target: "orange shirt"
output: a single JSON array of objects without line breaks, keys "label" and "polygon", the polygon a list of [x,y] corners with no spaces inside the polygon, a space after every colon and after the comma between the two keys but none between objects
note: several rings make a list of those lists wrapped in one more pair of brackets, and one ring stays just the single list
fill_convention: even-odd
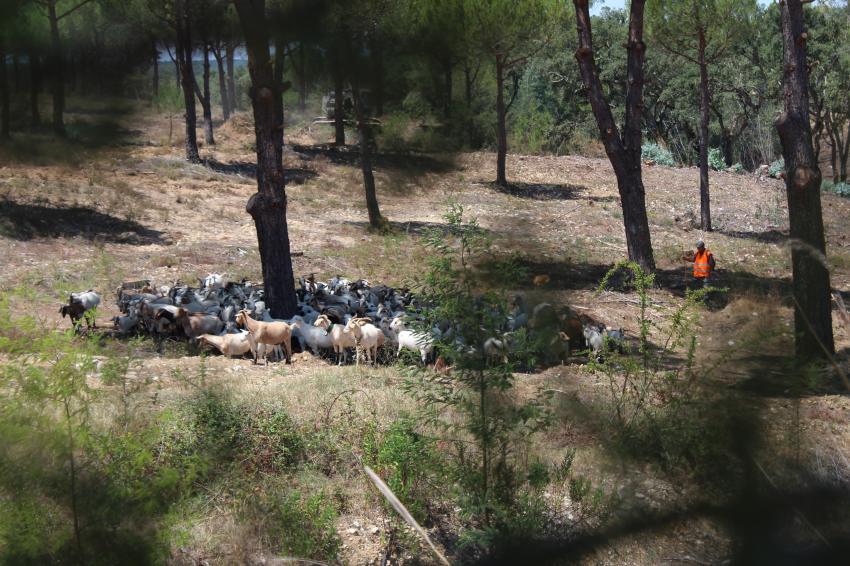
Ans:
[{"label": "orange shirt", "polygon": [[712,269],[710,262],[712,255],[709,249],[705,249],[702,251],[697,250],[694,257],[693,277],[703,279],[709,277]]}]

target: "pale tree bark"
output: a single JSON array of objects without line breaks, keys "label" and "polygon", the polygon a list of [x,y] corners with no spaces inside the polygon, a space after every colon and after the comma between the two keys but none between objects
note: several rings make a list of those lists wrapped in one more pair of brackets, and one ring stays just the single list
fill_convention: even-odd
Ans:
[{"label": "pale tree bark", "polygon": [[332,69],[334,84],[334,94],[335,98],[334,109],[334,118],[335,140],[334,144],[337,146],[345,146],[344,111],[344,80],[342,68],[340,48],[337,45],[335,52],[332,56]]},{"label": "pale tree bark", "polygon": [[30,77],[29,85],[30,93],[30,103],[31,125],[34,129],[41,125],[41,121],[39,103],[39,99],[42,83],[41,67],[39,55],[32,51],[28,53]]},{"label": "pale tree bark", "polygon": [[814,154],[809,116],[808,85],[805,44],[807,35],[803,27],[803,8],[801,0],[785,0],[779,4],[780,8],[784,57],[784,111],[776,121],[786,167],[786,185],[792,246],[793,289],[795,306],[795,343],[797,356],[804,359],[824,358],[834,354],[829,273],[827,263],[820,194],[821,174]]},{"label": "pale tree bark", "polygon": [[281,155],[283,135],[283,123],[278,121],[277,116],[282,116],[282,109],[275,108],[280,102],[279,86],[275,82],[269,47],[269,38],[264,0],[234,0],[246,42],[252,86],[250,91],[253,109],[257,157],[257,173],[258,191],[248,201],[246,209],[255,221],[264,281],[265,299],[274,318],[289,318],[295,314],[297,306],[286,214],[287,204]]},{"label": "pale tree bark", "polygon": [[655,266],[645,202],[645,189],[642,181],[641,158],[641,115],[643,104],[642,90],[644,81],[643,68],[646,47],[643,38],[643,23],[645,0],[632,0],[630,7],[629,30],[627,45],[627,76],[626,109],[624,128],[621,136],[605,96],[594,58],[588,0],[573,0],[577,17],[579,47],[576,54],[583,80],[606,152],[614,170],[622,205],[627,246],[629,258],[637,263],[646,271],[655,271]]}]

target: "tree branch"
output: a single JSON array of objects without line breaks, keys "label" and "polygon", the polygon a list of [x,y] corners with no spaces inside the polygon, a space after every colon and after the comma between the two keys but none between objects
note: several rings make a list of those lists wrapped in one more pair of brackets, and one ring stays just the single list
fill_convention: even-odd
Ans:
[{"label": "tree branch", "polygon": [[61,15],[57,16],[57,21],[64,18],[85,5],[91,2],[93,0],[83,0],[72,8],[68,10]]}]

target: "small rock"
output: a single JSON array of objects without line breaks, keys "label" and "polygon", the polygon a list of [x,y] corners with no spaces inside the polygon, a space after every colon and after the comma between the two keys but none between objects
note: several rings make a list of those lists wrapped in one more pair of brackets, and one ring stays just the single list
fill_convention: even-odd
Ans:
[{"label": "small rock", "polygon": [[373,526],[370,530],[370,532],[372,535],[376,535],[380,533],[380,530],[377,526]]},{"label": "small rock", "polygon": [[348,534],[356,536],[357,534],[358,536],[358,530],[355,528],[350,528],[347,530]]}]

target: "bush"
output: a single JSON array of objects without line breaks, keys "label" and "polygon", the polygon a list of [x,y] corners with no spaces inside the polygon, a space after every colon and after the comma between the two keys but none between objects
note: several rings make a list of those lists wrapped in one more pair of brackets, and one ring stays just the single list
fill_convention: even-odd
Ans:
[{"label": "bush", "polygon": [[715,171],[720,171],[726,168],[725,160],[721,150],[718,148],[710,148],[708,154],[708,164],[710,168]]},{"label": "bush", "polygon": [[743,174],[745,171],[744,167],[740,162],[736,162],[738,163],[733,164],[731,168],[734,173],[739,174]]},{"label": "bush", "polygon": [[641,156],[643,160],[651,160],[660,165],[671,166],[676,166],[676,163],[671,152],[665,148],[655,143],[645,143],[642,147],[642,154]]},{"label": "bush", "polygon": [[425,516],[425,507],[430,490],[426,488],[425,481],[430,472],[434,456],[432,452],[432,442],[416,432],[413,420],[404,417],[393,422],[382,438],[378,439],[374,430],[365,439],[366,460],[385,481],[393,492],[420,522]]},{"label": "bush", "polygon": [[850,184],[843,182],[823,181],[821,185],[822,192],[830,192],[842,197],[850,198]]},{"label": "bush", "polygon": [[257,494],[253,500],[249,499],[247,508],[250,512],[249,520],[257,523],[262,535],[276,553],[292,557],[329,562],[335,562],[342,544],[336,530],[337,511],[327,496],[322,492],[307,495],[297,490],[285,491],[286,487],[273,485]]},{"label": "bush", "polygon": [[780,158],[769,165],[768,170],[768,176],[775,178],[779,178],[782,173],[784,172],[785,168],[784,158]]},{"label": "bush", "polygon": [[261,409],[249,417],[243,436],[245,443],[243,449],[247,459],[246,464],[249,468],[268,473],[278,473],[295,466],[304,457],[305,443],[289,415],[282,409],[267,410]]}]

